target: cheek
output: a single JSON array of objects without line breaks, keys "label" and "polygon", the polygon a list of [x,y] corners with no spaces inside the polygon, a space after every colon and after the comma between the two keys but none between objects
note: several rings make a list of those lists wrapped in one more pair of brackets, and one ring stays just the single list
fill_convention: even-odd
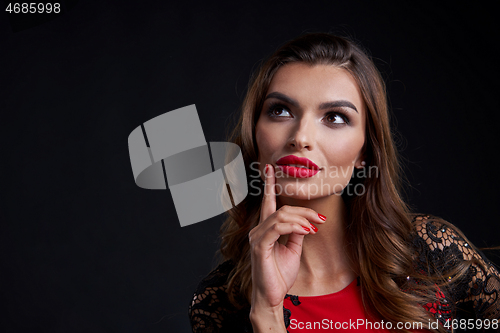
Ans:
[{"label": "cheek", "polygon": [[353,165],[353,163],[360,155],[362,148],[364,144],[364,135],[359,135],[352,137],[345,137],[336,139],[336,144],[331,145],[329,151],[329,157],[328,159],[331,165],[344,166],[348,166]]},{"label": "cheek", "polygon": [[265,126],[260,126],[257,124],[255,135],[259,154],[258,159],[259,162],[264,162],[269,163],[268,158],[269,160],[271,153],[277,149],[275,149],[276,143],[276,137],[270,129]]},{"label": "cheek", "polygon": [[263,149],[265,149],[265,146],[263,137],[262,132],[257,125],[255,132],[255,136],[258,152],[258,160],[259,164],[262,158],[261,157]]},{"label": "cheek", "polygon": [[265,164],[273,164],[273,153],[277,150],[276,145],[276,137],[270,129],[266,126],[259,125],[257,122],[255,133],[255,138],[258,150],[257,167],[260,171],[260,177],[264,182],[264,172]]}]

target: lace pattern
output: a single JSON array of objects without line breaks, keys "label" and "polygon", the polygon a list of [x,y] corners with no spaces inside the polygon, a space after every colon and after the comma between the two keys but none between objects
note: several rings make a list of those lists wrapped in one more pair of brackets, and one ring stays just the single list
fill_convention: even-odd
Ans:
[{"label": "lace pattern", "polygon": [[234,265],[231,261],[226,261],[220,265],[202,280],[193,296],[189,309],[189,315],[193,333],[226,333],[253,332],[249,317],[250,306],[242,304],[242,309],[237,309],[229,300],[227,293],[227,279]]},{"label": "lace pattern", "polygon": [[443,274],[460,264],[469,261],[473,261],[462,279],[454,281],[454,276],[445,277],[450,283],[442,293],[445,303],[451,302],[455,318],[492,319],[500,318],[500,274],[493,264],[465,238],[461,232],[450,224],[442,219],[427,215],[417,215],[414,219],[416,233],[413,242],[416,252],[416,264],[419,270],[431,275],[438,274]]},{"label": "lace pattern", "polygon": [[[415,215],[413,221],[415,228],[412,244],[415,251],[415,265],[418,270],[427,274],[442,274],[459,264],[467,260],[473,260],[464,278],[457,280],[452,276],[446,277],[450,283],[443,289],[437,289],[438,302],[423,305],[426,309],[443,323],[449,318],[500,319],[500,274],[493,264],[470,244],[460,231],[442,219],[428,215]],[[189,309],[189,315],[193,333],[227,333],[253,332],[249,318],[250,306],[242,302],[238,308],[231,304],[227,295],[227,278],[234,265],[231,261],[226,261],[220,265],[202,280],[193,296]],[[284,320],[287,321],[287,311],[284,311]]]}]

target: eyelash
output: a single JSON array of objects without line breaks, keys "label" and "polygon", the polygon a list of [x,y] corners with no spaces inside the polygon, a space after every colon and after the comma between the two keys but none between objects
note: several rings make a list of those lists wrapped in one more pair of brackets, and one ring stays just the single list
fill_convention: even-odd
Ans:
[{"label": "eyelash", "polygon": [[[285,110],[291,114],[290,110],[284,105],[280,103],[273,103],[268,106],[266,114],[270,117],[273,118],[282,118],[284,117],[274,115],[273,112],[277,109],[281,108]],[[325,118],[329,117],[330,116],[338,116],[342,118],[346,125],[350,123],[348,118],[344,113],[340,112],[327,112],[324,117]],[[330,125],[338,126],[343,124],[331,123],[333,122],[326,122],[332,124]]]}]

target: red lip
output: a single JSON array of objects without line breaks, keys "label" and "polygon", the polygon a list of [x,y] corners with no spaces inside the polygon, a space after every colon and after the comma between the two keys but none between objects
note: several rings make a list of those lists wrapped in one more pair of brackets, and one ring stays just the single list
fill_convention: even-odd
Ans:
[{"label": "red lip", "polygon": [[305,166],[306,167],[313,170],[319,170],[319,167],[314,163],[310,160],[306,158],[294,156],[295,155],[289,155],[279,159],[276,163],[278,165],[296,164]]},{"label": "red lip", "polygon": [[[279,159],[276,163],[279,169],[289,176],[297,178],[309,178],[313,176],[319,172],[319,167],[314,163],[308,159],[299,157],[293,155],[289,155]],[[304,166],[306,168],[290,166],[289,164],[295,164]]]}]

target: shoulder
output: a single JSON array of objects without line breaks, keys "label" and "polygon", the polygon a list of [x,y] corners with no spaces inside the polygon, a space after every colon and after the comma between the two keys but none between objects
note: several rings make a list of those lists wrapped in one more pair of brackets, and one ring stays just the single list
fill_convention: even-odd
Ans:
[{"label": "shoulder", "polygon": [[211,290],[226,289],[227,287],[227,280],[231,271],[234,267],[234,264],[229,260],[228,260],[218,265],[215,269],[214,269],[205,277],[202,279],[197,288],[196,293],[202,293],[207,290]]},{"label": "shoulder", "polygon": [[413,232],[413,243],[419,250],[426,249],[435,252],[441,252],[445,251],[448,255],[452,254],[457,257],[464,260],[485,260],[483,254],[475,248],[473,244],[469,241],[460,229],[448,221],[440,217],[428,214],[412,214]]},{"label": "shoulder", "polygon": [[221,302],[226,302],[227,298],[227,282],[229,274],[234,266],[231,261],[225,261],[214,269],[205,277],[201,281],[198,285],[195,291],[189,307],[190,316],[204,311],[208,311],[216,303],[218,307]]},{"label": "shoulder", "polygon": [[[487,259],[485,255],[470,242],[460,229],[448,221],[436,216],[427,214],[412,214],[411,218],[413,226],[413,230],[412,241],[414,249],[421,253],[426,251],[427,255],[426,260],[435,261],[439,259],[442,264],[452,264],[458,262],[467,261],[482,268],[488,267],[495,268],[494,264]],[[489,271],[497,273],[496,270],[492,270],[486,269]]]},{"label": "shoulder", "polygon": [[236,308],[229,300],[227,293],[228,278],[235,265],[230,261],[225,261],[209,273],[206,277],[202,279],[192,297],[189,307],[189,317],[193,332],[229,332],[233,331],[238,332],[246,331],[241,327],[248,319],[248,314],[241,310]]},{"label": "shoulder", "polygon": [[478,318],[500,318],[500,275],[497,268],[472,244],[458,228],[451,223],[437,216],[422,214],[413,214],[412,219],[413,229],[412,242],[414,253],[414,263],[418,271],[422,273],[441,277],[449,283],[447,287],[453,299],[465,313],[473,314]]}]

